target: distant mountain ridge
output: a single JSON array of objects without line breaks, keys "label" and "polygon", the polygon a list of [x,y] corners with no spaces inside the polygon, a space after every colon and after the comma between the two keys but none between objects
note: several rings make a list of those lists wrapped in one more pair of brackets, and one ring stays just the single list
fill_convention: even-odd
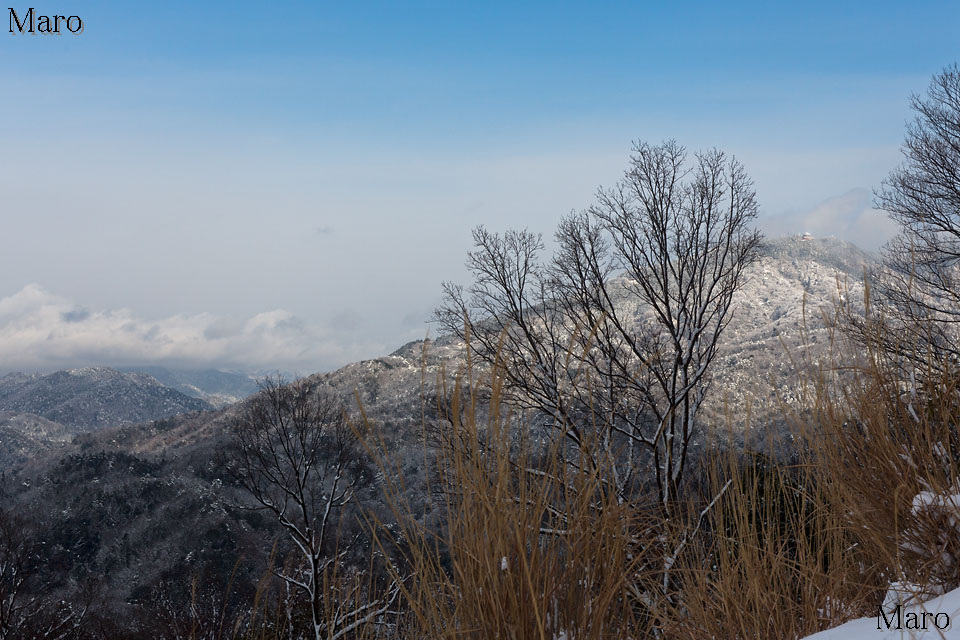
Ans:
[{"label": "distant mountain ridge", "polygon": [[172,369],[159,366],[144,366],[140,367],[123,367],[118,369],[123,372],[144,373],[153,377],[162,384],[189,396],[202,399],[219,408],[230,405],[256,392],[258,388],[256,379],[249,375],[227,372],[213,369],[197,370]]},{"label": "distant mountain ridge", "polygon": [[104,366],[60,371],[48,375],[12,373],[0,378],[0,411],[31,414],[62,425],[74,431],[86,431],[159,419],[187,412],[212,410],[214,406],[204,400],[186,395],[162,384],[153,377],[142,373],[124,373]]}]

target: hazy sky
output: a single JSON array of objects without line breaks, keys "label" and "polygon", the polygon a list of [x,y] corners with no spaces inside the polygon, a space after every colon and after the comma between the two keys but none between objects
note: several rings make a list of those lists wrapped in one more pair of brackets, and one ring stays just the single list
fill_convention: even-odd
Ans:
[{"label": "hazy sky", "polygon": [[318,371],[387,352],[425,334],[444,279],[463,281],[471,227],[526,227],[549,235],[561,214],[589,205],[598,186],[614,183],[626,166],[631,141],[675,138],[692,150],[716,145],[738,157],[754,179],[767,231],[835,234],[874,249],[896,229],[871,208],[871,192],[897,164],[910,94],[924,91],[932,75],[959,58],[960,2],[658,3],[334,2],[61,2],[34,4],[39,14],[79,15],[86,25],[81,35],[33,36],[0,32],[0,118],[3,122],[0,278],[0,371],[100,364],[162,364]]}]

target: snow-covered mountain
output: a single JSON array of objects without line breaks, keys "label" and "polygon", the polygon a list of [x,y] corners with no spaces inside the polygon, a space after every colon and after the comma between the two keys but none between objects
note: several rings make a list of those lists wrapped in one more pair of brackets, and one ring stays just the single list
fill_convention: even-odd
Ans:
[{"label": "snow-covered mountain", "polygon": [[213,409],[212,405],[202,399],[190,397],[176,390],[163,385],[151,376],[140,373],[123,373],[113,369],[99,367],[59,371],[48,375],[12,373],[0,378],[0,411],[33,414],[60,424],[73,431],[95,430],[106,427],[148,421],[188,412]]},{"label": "snow-covered mountain", "polygon": [[[862,301],[864,275],[876,258],[851,244],[831,238],[792,236],[766,242],[761,257],[735,301],[732,318],[723,335],[721,348],[714,363],[708,407],[715,421],[727,420],[725,414],[734,411],[735,424],[743,428],[745,408],[749,404],[752,426],[762,427],[778,420],[784,404],[796,403],[797,367],[828,362],[835,346],[835,317],[838,303]],[[312,376],[318,382],[338,390],[349,403],[356,389],[366,410],[398,424],[420,423],[421,383],[430,397],[442,367],[449,374],[466,366],[463,343],[453,337],[442,337],[436,340],[411,342],[385,357],[350,364],[336,371]],[[623,317],[640,317],[645,313],[639,302],[622,293],[616,303]]]},{"label": "snow-covered mountain", "polygon": [[15,467],[41,454],[49,453],[57,447],[68,443],[75,434],[73,430],[60,424],[30,413],[17,413],[6,411],[0,411],[0,471]]},{"label": "snow-covered mountain", "polygon": [[784,406],[795,406],[798,401],[796,375],[801,368],[819,364],[828,366],[838,345],[836,326],[839,303],[846,303],[855,309],[863,300],[865,274],[875,263],[875,257],[848,243],[831,238],[812,238],[808,236],[793,236],[766,242],[762,256],[736,300],[731,321],[725,331],[714,370],[711,398],[714,412],[722,412],[724,402],[733,410],[743,410],[749,402],[754,419],[762,426],[780,415]]}]

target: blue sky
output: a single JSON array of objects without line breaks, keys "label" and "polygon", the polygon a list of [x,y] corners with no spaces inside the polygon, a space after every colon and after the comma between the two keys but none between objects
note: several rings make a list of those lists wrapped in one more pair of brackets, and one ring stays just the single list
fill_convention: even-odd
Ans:
[{"label": "blue sky", "polygon": [[614,182],[625,167],[631,141],[675,138],[692,149],[717,146],[737,156],[754,178],[767,231],[832,233],[874,248],[894,230],[870,205],[870,192],[897,163],[911,93],[923,92],[932,75],[960,58],[960,3],[615,3],[431,3],[62,2],[35,5],[39,14],[80,15],[85,32],[54,37],[0,34],[0,117],[6,125],[0,168],[6,248],[0,255],[0,361],[0,368],[49,368],[78,364],[129,364],[148,360],[173,364],[296,369],[303,374],[386,352],[427,332],[424,323],[445,279],[464,280],[463,261],[473,225],[528,227],[548,235],[562,213],[589,205],[598,186]]}]

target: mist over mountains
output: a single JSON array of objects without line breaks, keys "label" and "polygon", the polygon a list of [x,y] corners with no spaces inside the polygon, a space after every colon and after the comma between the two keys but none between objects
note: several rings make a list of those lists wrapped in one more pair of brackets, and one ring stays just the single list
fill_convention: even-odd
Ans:
[{"label": "mist over mountains", "polygon": [[201,399],[218,408],[232,404],[256,392],[258,388],[256,376],[252,375],[227,372],[214,369],[194,370],[173,369],[157,366],[142,366],[138,367],[122,367],[118,369],[123,372],[142,373],[151,376],[162,384],[188,396]]}]

